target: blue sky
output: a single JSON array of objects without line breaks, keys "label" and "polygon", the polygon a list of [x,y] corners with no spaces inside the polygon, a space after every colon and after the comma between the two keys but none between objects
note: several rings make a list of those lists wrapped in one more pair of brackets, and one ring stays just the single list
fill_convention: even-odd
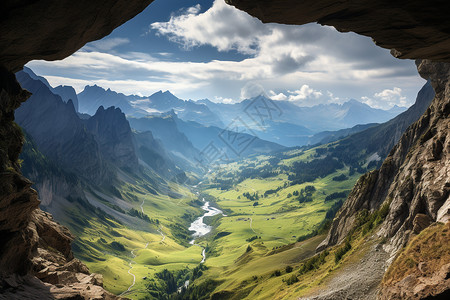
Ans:
[{"label": "blue sky", "polygon": [[288,100],[302,106],[309,106],[329,102],[342,103],[352,98],[378,108],[389,108],[394,105],[409,106],[414,102],[416,94],[424,82],[418,75],[413,61],[399,60],[392,57],[388,50],[376,47],[370,38],[359,36],[353,33],[339,33],[332,27],[309,24],[301,26],[292,26],[276,24],[265,24],[241,11],[227,5],[221,0],[210,1],[172,0],[156,0],[140,14],[112,32],[108,37],[88,44],[71,56],[61,61],[33,61],[27,65],[39,75],[45,76],[52,85],[72,85],[79,92],[87,85],[95,84],[127,94],[149,95],[159,90],[169,90],[180,98],[197,100],[207,98],[213,101],[231,103],[263,93],[276,100]]}]

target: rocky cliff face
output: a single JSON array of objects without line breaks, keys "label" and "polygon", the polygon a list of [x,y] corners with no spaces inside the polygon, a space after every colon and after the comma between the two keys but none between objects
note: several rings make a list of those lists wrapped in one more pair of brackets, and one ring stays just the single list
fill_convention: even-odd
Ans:
[{"label": "rocky cliff face", "polygon": [[[381,168],[365,175],[358,181],[332,225],[328,236],[319,249],[339,243],[344,239],[353,226],[358,214],[362,209],[373,210],[378,209],[383,202],[390,203],[390,210],[379,234],[391,239],[387,249],[393,254],[408,241],[414,231],[420,231],[419,224],[425,227],[431,223],[437,221],[445,222],[449,219],[450,199],[450,161],[449,157],[450,147],[449,127],[450,99],[449,79],[450,73],[450,64],[433,62],[426,60],[417,62],[419,72],[425,79],[430,79],[436,94],[435,98],[423,116],[408,129],[386,159]],[[417,214],[423,214],[422,222],[415,221]]]},{"label": "rocky cliff face", "polygon": [[138,169],[138,160],[135,152],[135,148],[133,142],[133,135],[129,124],[125,117],[125,114],[118,108],[110,107],[105,110],[103,106],[100,106],[95,115],[85,121],[87,130],[92,133],[99,145],[99,148],[105,159],[115,163],[115,165],[122,168],[126,167],[130,169]]},{"label": "rocky cliff face", "polygon": [[[0,128],[0,298],[13,299],[49,299],[53,298],[76,299],[97,299],[114,297],[102,289],[101,282],[81,276],[86,269],[65,265],[73,261],[70,252],[61,253],[60,245],[70,245],[71,237],[58,230],[59,226],[37,208],[39,204],[36,191],[31,188],[31,182],[21,175],[18,159],[22,147],[23,137],[21,130],[14,122],[14,112],[31,94],[27,91],[22,89],[16,80],[13,73],[21,69],[25,63],[33,59],[60,59],[69,55],[81,47],[87,42],[103,37],[145,8],[152,0],[122,1],[62,1],[40,0],[30,2],[4,1],[0,4]],[[53,238],[47,240],[46,244],[56,250],[48,256],[54,268],[71,270],[76,279],[60,276],[57,285],[43,282],[34,276],[33,267],[37,263],[32,259],[37,256],[39,249],[45,249],[44,240],[45,232],[52,232]],[[58,259],[58,255],[62,255],[63,259]],[[52,229],[42,231],[43,228]]]},{"label": "rocky cliff face", "polygon": [[53,160],[65,168],[75,173],[82,174],[87,179],[100,184],[106,175],[106,169],[102,155],[94,136],[87,131],[84,124],[77,114],[71,101],[67,103],[63,102],[60,96],[53,94],[47,86],[39,80],[32,79],[26,72],[20,72],[16,75],[23,88],[25,88],[33,94],[30,98],[17,109],[15,115],[17,123],[26,130],[36,143],[40,151]]}]

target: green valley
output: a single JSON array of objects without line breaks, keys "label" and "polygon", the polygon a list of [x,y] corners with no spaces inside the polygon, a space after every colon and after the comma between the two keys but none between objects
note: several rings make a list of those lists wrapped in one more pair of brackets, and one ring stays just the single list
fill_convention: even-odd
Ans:
[{"label": "green valley", "polygon": [[[16,74],[23,84],[34,94],[15,116],[22,126],[26,141],[20,161],[23,173],[32,180],[42,199],[41,207],[54,216],[55,220],[68,227],[74,236],[72,253],[93,272],[103,275],[103,288],[116,295],[132,299],[286,299],[315,293],[328,281],[335,285],[336,274],[345,274],[357,259],[365,257],[380,240],[369,235],[386,217],[386,209],[366,211],[357,216],[357,225],[342,243],[315,254],[326,240],[329,230],[358,180],[366,180],[366,173],[379,168],[396,138],[424,108],[432,93],[424,93],[413,107],[386,123],[375,125],[336,140],[340,132],[324,133],[331,142],[306,146],[288,147],[256,138],[247,132],[230,130],[180,119],[174,111],[138,118],[127,116],[118,108],[100,106],[93,116],[78,113],[71,102],[65,102],[29,69]],[[42,263],[37,273],[41,280],[54,281],[55,273]],[[238,152],[224,137],[237,141],[250,141],[238,156],[228,157]],[[209,150],[214,149],[225,158],[206,162]],[[112,93],[96,87],[97,92]],[[60,251],[47,246],[46,251]],[[423,89],[431,89],[428,83]]]}]

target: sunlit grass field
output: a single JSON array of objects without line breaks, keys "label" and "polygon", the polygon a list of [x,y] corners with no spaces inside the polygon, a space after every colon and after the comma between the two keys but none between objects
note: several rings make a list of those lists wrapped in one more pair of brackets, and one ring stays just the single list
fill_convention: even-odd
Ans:
[{"label": "sunlit grass field", "polygon": [[[153,222],[146,222],[135,218],[126,226],[116,220],[110,220],[108,225],[93,218],[89,220],[90,224],[81,231],[76,231],[82,259],[92,271],[104,275],[104,287],[118,296],[124,292],[123,296],[134,299],[148,297],[147,284],[160,272],[165,269],[175,272],[186,269],[194,269],[202,260],[202,246],[207,248],[205,265],[207,269],[200,278],[196,279],[196,285],[211,279],[219,283],[215,291],[238,291],[239,298],[258,299],[274,299],[275,295],[280,298],[299,293],[300,285],[294,291],[291,286],[287,287],[285,282],[290,275],[283,270],[288,266],[297,267],[302,260],[314,254],[315,247],[325,238],[323,233],[301,242],[297,241],[316,232],[324,222],[326,213],[335,202],[345,199],[339,198],[325,201],[326,196],[338,192],[348,192],[361,174],[356,172],[351,175],[347,166],[309,182],[294,185],[286,173],[279,172],[283,166],[291,166],[296,162],[306,162],[318,156],[315,148],[307,150],[293,150],[286,152],[276,166],[270,163],[272,156],[262,155],[223,165],[205,175],[200,186],[192,186],[168,183],[164,191],[148,193],[148,182],[125,182],[118,188],[123,195],[127,195],[128,202],[135,210],[144,212]],[[204,196],[227,215],[205,220],[215,227],[212,232],[196,240],[197,245],[188,244],[190,237],[187,229],[192,221],[203,213],[197,202]],[[217,186],[214,182],[234,178],[245,168],[262,169],[273,168],[275,175],[264,178],[245,178],[229,186]],[[298,192],[314,186],[310,201],[301,203],[298,197]],[[246,198],[245,193],[260,195],[257,200]],[[345,180],[337,181],[332,178],[343,174],[347,176]],[[282,274],[275,276],[271,275],[277,270]],[[135,274],[135,283],[132,287],[133,277],[130,273]],[[276,190],[271,193],[265,193],[270,190]]]},{"label": "sunlit grass field", "polygon": [[[282,270],[289,265],[296,266],[303,259],[313,254],[315,249],[325,236],[320,235],[302,242],[296,242],[299,237],[310,234],[324,221],[326,212],[338,199],[325,201],[326,196],[336,192],[350,191],[361,174],[356,173],[348,177],[349,167],[344,167],[322,178],[300,184],[291,185],[285,173],[263,179],[257,178],[244,180],[226,190],[216,187],[209,189],[207,183],[203,192],[213,197],[217,205],[228,214],[222,218],[208,241],[211,251],[205,263],[209,268],[205,276],[222,282],[215,291],[231,291],[240,298],[257,299],[272,299],[288,297],[298,293],[299,287],[296,292],[283,281],[292,274],[271,277],[274,270]],[[209,181],[214,182],[217,178],[221,179],[232,178],[237,171],[248,166],[259,169],[270,156],[259,156],[254,158],[221,166],[221,168],[209,174]],[[307,161],[315,156],[315,148],[305,151],[296,150],[289,152],[290,157],[280,161],[278,165],[290,165],[298,161]],[[315,186],[311,202],[300,203],[293,194],[308,186]],[[261,195],[258,200],[250,200],[242,195],[246,193]],[[332,179],[344,173],[348,178],[341,182]],[[278,191],[264,197],[264,192],[272,189]],[[212,237],[222,232],[227,234],[217,239]],[[257,201],[258,206],[252,205]]]}]

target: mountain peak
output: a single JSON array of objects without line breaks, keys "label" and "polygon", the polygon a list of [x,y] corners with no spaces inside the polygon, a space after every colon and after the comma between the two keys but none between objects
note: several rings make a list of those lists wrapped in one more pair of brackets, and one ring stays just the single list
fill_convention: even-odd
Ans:
[{"label": "mountain peak", "polygon": [[364,106],[365,107],[369,105],[366,104],[361,102],[354,99],[351,99],[349,100],[342,105],[346,106],[350,106],[350,105],[354,106],[358,105],[356,106],[362,106],[360,107]]},{"label": "mountain peak", "polygon": [[87,85],[85,86],[83,91],[80,93],[89,92],[103,92],[107,91],[103,88],[95,84],[93,85]]}]

